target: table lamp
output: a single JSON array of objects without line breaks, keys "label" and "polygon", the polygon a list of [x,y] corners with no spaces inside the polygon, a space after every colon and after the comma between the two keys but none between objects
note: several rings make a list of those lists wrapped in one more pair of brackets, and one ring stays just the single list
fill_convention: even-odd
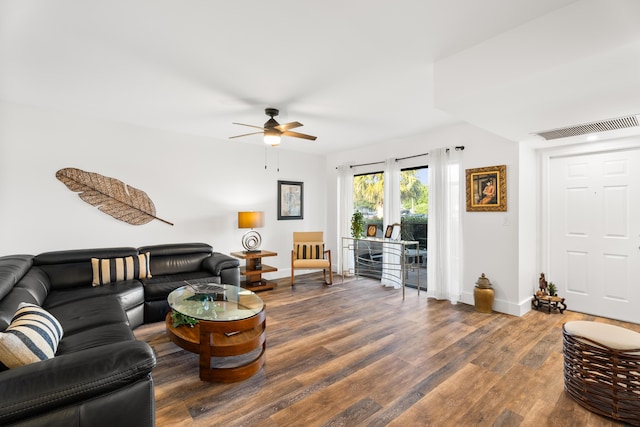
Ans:
[{"label": "table lamp", "polygon": [[259,233],[253,230],[255,228],[264,227],[264,213],[260,211],[244,211],[242,212],[238,212],[238,228],[250,228],[251,230],[246,232],[243,236],[242,240],[242,244],[245,250],[244,253],[260,252],[261,237]]}]

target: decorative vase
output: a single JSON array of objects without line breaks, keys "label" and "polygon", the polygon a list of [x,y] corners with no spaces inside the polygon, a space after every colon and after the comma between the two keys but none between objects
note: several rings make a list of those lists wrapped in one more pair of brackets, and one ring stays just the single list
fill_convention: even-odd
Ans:
[{"label": "decorative vase", "polygon": [[484,313],[492,313],[492,307],[494,299],[494,291],[488,278],[487,278],[483,272],[481,276],[477,281],[474,291],[474,301],[475,307],[477,312]]}]

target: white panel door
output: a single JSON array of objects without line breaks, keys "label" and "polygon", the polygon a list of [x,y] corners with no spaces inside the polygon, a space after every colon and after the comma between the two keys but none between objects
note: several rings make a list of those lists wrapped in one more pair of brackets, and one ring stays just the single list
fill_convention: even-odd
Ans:
[{"label": "white panel door", "polygon": [[568,309],[605,317],[640,323],[640,150],[636,149],[550,159],[549,222],[549,267],[546,278],[558,286],[558,294],[566,298]]}]

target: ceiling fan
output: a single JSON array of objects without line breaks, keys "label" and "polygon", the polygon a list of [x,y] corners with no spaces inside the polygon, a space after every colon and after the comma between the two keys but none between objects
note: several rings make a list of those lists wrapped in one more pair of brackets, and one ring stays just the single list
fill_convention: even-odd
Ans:
[{"label": "ceiling fan", "polygon": [[315,141],[317,137],[305,134],[289,131],[291,129],[303,126],[300,122],[293,122],[282,124],[280,124],[273,118],[279,114],[279,110],[274,108],[265,108],[265,114],[271,118],[261,126],[257,126],[240,123],[232,123],[235,124],[260,129],[262,131],[239,135],[230,137],[230,139],[263,133],[264,135],[264,142],[273,146],[276,146],[280,144],[281,136],[287,136],[305,139]]}]

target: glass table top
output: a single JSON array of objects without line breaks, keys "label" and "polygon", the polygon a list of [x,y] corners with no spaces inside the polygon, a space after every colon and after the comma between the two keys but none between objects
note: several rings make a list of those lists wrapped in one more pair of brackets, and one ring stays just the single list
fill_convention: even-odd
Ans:
[{"label": "glass table top", "polygon": [[196,285],[187,285],[176,289],[168,295],[169,306],[174,310],[180,313],[197,319],[211,321],[225,321],[245,319],[258,314],[264,307],[263,301],[254,293],[239,286],[219,284],[198,284]]}]

